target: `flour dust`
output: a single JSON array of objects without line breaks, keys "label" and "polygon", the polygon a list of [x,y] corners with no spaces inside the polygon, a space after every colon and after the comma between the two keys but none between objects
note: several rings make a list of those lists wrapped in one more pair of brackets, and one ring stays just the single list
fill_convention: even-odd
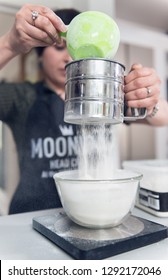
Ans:
[{"label": "flour dust", "polygon": [[113,177],[113,172],[116,167],[117,163],[116,156],[116,139],[115,126],[111,125],[100,124],[95,126],[91,125],[82,125],[80,131],[80,141],[78,153],[79,177],[89,179],[109,179]]}]

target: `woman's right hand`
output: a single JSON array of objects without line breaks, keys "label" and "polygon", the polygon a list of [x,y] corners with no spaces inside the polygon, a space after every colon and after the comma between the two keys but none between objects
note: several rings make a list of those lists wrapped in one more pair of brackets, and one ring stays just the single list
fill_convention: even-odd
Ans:
[{"label": "woman's right hand", "polygon": [[[60,42],[59,32],[66,32],[67,28],[60,18],[50,9],[48,7],[29,4],[26,4],[17,12],[15,18],[15,22],[12,28],[5,36],[6,43],[8,48],[13,52],[15,56],[20,53],[26,53],[30,51],[33,47],[42,46],[48,46]],[[32,12],[34,11],[38,13],[37,18],[33,20]]]}]

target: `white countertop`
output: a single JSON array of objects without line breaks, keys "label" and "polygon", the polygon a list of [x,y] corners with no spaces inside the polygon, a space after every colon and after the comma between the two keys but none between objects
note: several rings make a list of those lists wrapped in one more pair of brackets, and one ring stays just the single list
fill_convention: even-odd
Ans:
[{"label": "white countertop", "polygon": [[[70,256],[57,246],[42,235],[32,228],[32,218],[39,216],[47,215],[54,213],[54,209],[50,210],[40,211],[4,216],[0,216],[0,259],[3,260],[56,260],[68,260],[72,259]],[[156,243],[143,247],[121,254],[115,256],[108,259],[123,260],[162,260],[168,260],[168,238],[167,238]],[[149,214],[139,209],[134,208],[133,213],[136,217],[137,216],[168,226],[168,218],[159,218]]]}]

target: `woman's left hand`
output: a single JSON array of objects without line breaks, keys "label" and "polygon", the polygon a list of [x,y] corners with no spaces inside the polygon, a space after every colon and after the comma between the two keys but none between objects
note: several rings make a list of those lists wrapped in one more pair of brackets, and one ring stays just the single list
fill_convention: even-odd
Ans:
[{"label": "woman's left hand", "polygon": [[124,88],[125,96],[125,100],[128,107],[139,108],[146,108],[147,110],[147,115],[149,115],[152,113],[153,109],[157,104],[159,100],[160,90],[160,84],[161,82],[155,70],[152,68],[143,67],[141,64],[133,64],[129,73],[125,78],[125,84]]}]

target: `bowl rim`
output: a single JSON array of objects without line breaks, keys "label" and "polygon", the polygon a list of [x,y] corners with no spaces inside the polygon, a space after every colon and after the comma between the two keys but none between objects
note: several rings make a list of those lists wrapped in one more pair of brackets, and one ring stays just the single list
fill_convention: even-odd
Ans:
[{"label": "bowl rim", "polygon": [[130,170],[122,169],[118,169],[115,171],[120,172],[129,172],[133,175],[125,178],[123,178],[101,179],[97,179],[79,178],[64,178],[60,176],[63,175],[63,174],[72,172],[79,171],[76,169],[74,170],[70,170],[62,171],[58,172],[53,175],[54,180],[59,181],[77,182],[100,182],[112,183],[114,184],[119,182],[120,183],[128,182],[133,181],[140,181],[142,179],[143,175],[139,172],[137,172],[133,170],[129,169]]}]

